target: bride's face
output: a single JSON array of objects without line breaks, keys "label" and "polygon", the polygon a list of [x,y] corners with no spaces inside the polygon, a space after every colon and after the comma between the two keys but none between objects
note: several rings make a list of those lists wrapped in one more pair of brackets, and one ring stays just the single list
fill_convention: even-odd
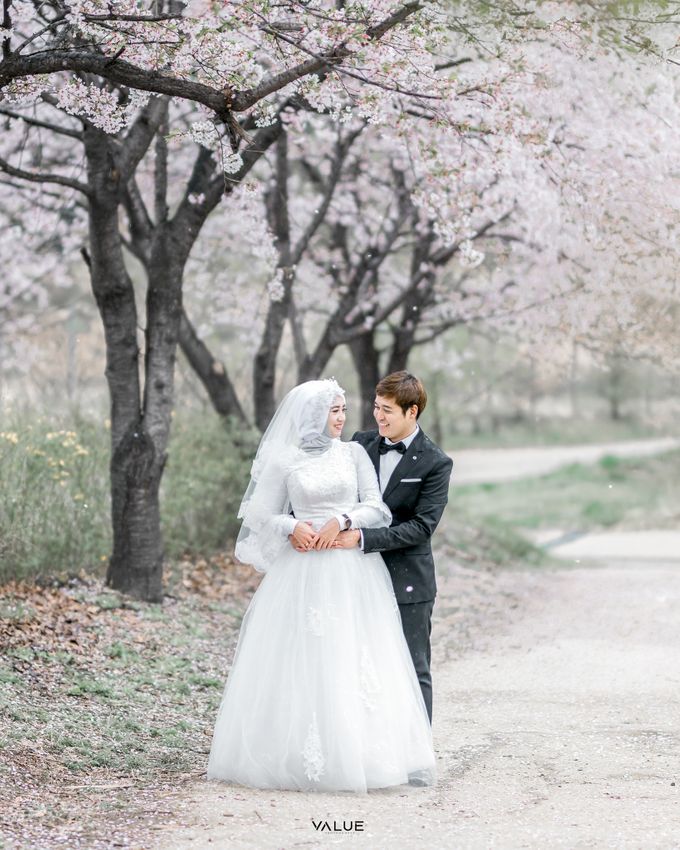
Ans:
[{"label": "bride's face", "polygon": [[343,396],[336,396],[331,406],[327,422],[327,430],[329,435],[334,438],[340,437],[346,418],[346,405]]}]

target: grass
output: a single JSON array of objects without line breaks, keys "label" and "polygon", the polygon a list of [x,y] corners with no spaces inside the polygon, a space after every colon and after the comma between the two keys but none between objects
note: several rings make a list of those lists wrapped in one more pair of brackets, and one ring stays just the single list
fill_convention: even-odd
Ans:
[{"label": "grass", "polygon": [[[33,578],[78,573],[81,567],[96,575],[103,573],[111,547],[109,479],[109,433],[105,424],[83,419],[59,422],[17,415],[0,425],[0,466],[3,475],[0,490],[0,582],[15,578]],[[221,422],[216,416],[205,417],[187,412],[175,418],[169,449],[169,457],[161,488],[161,510],[166,556],[175,560],[187,553],[210,554],[225,547],[238,531],[237,510],[248,476],[255,438]]]},{"label": "grass", "polygon": [[624,419],[619,421],[595,419],[584,417],[574,420],[562,418],[553,419],[541,417],[532,424],[525,420],[513,425],[507,425],[495,432],[486,432],[479,434],[454,434],[449,436],[445,443],[448,451],[467,448],[505,448],[531,446],[574,445],[656,438],[666,436],[666,432],[661,433],[655,428],[632,419]]},{"label": "grass", "polygon": [[478,568],[495,569],[499,568],[510,569],[529,566],[543,566],[552,563],[553,559],[541,548],[533,544],[507,522],[495,517],[479,518],[470,516],[462,512],[456,507],[452,507],[448,514],[444,518],[434,537],[434,549],[438,570],[446,572],[447,562],[462,563]]},{"label": "grass", "polygon": [[596,465],[572,464],[554,472],[539,477],[499,483],[457,486],[451,489],[452,514],[462,514],[489,529],[500,524],[509,528],[564,528],[584,530],[617,527],[630,529],[653,528],[677,528],[680,518],[680,451],[675,450],[654,457],[632,458],[603,457]]}]

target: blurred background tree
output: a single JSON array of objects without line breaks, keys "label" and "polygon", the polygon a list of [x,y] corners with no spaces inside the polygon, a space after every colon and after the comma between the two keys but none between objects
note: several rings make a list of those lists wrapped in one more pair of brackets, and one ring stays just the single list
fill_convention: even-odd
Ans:
[{"label": "blurred background tree", "polygon": [[[672,47],[673,14],[628,9],[626,4],[542,4],[530,13],[513,3],[378,4],[360,20],[366,38],[357,37],[354,20],[330,25],[323,4],[291,7],[291,20],[248,18],[244,7],[217,17],[211,8],[169,3],[160,20],[143,20],[136,9],[91,6],[84,14],[56,1],[40,9],[16,1],[8,6],[13,35],[3,41],[0,245],[5,270],[0,303],[0,419],[3,473],[1,568],[6,575],[55,569],[57,564],[107,564],[110,583],[144,598],[160,598],[163,553],[209,550],[230,538],[254,440],[284,392],[298,381],[334,373],[350,392],[350,428],[368,425],[376,377],[398,367],[415,370],[431,389],[426,427],[445,448],[639,436],[671,428],[677,414],[678,288],[674,273],[677,211],[676,77],[663,52]],[[43,452],[64,470],[85,460],[50,454],[48,434],[64,431],[99,458],[99,472],[59,474],[49,465],[39,473],[16,453]],[[53,529],[99,529],[81,549],[51,548],[29,558],[52,533],[35,524],[24,534],[29,515],[51,515]],[[111,465],[113,537],[100,533],[106,510],[105,466]],[[111,459],[92,430],[110,421]],[[150,48],[170,28],[177,42],[159,55]],[[216,80],[229,85],[233,108],[227,108]],[[213,65],[229,49],[235,67]],[[311,53],[304,42],[312,31],[321,39]],[[199,37],[199,66],[188,59]]]}]

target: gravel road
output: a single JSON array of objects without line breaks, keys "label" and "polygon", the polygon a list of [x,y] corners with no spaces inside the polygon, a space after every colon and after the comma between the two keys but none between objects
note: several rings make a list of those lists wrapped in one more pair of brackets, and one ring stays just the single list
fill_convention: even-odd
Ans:
[{"label": "gravel road", "polygon": [[[157,850],[221,848],[232,850],[292,850],[296,848],[369,848],[373,850],[527,848],[680,848],[680,568],[677,562],[626,562],[587,567],[486,573],[455,566],[441,582],[433,636],[435,692],[434,735],[439,764],[439,784],[427,789],[403,787],[361,795],[256,791],[199,780],[163,804],[173,812],[175,824],[157,831]],[[364,832],[316,832],[312,821],[341,824],[363,820]]]}]

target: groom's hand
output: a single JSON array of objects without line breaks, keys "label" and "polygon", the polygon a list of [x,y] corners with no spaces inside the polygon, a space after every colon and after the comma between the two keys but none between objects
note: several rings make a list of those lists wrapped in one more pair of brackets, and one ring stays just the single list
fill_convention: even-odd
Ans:
[{"label": "groom's hand", "polygon": [[360,545],[361,537],[361,532],[357,529],[353,529],[351,530],[343,531],[339,533],[332,545],[332,548],[343,548],[347,549],[356,547]]}]

